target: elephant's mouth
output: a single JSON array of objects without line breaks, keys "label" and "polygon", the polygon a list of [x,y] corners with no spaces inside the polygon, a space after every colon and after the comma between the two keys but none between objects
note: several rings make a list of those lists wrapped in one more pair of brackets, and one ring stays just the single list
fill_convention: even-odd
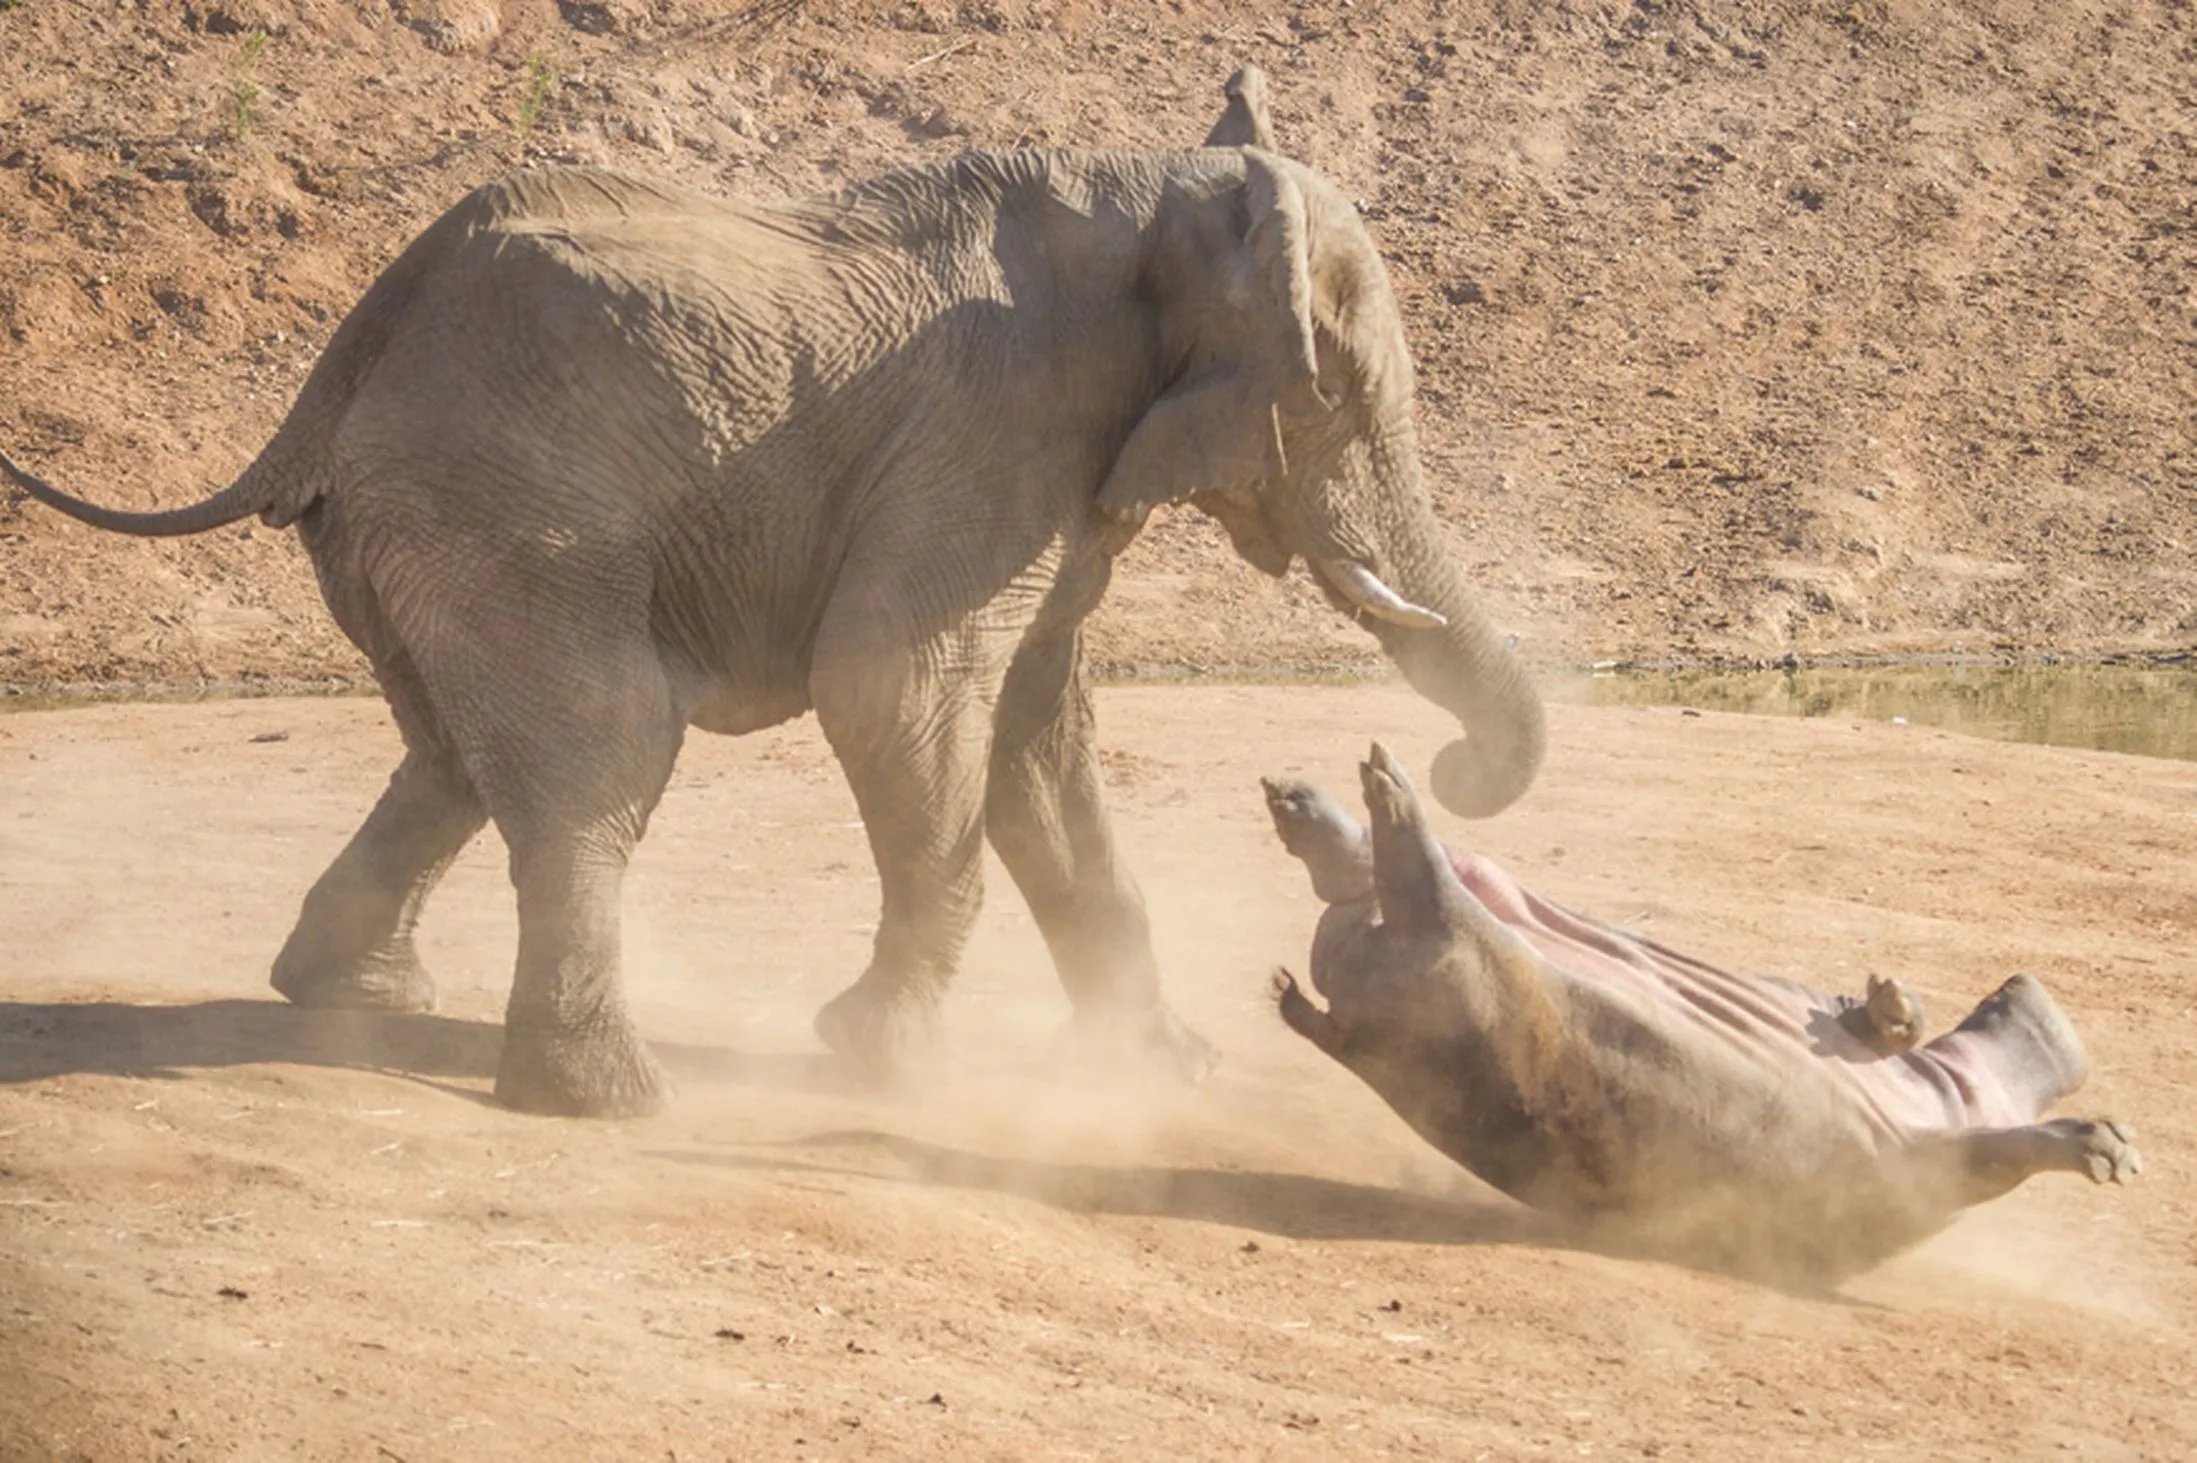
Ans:
[{"label": "elephant's mouth", "polygon": [[1342,557],[1323,557],[1310,561],[1314,571],[1325,584],[1358,612],[1407,628],[1431,629],[1445,627],[1448,619],[1440,613],[1402,598],[1363,563],[1355,559]]}]

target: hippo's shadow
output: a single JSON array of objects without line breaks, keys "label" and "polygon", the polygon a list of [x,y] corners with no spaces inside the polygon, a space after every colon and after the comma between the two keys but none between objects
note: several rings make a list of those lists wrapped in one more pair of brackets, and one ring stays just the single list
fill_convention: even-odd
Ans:
[{"label": "hippo's shadow", "polygon": [[1841,1293],[1837,1280],[1671,1246],[1620,1222],[1583,1220],[1535,1210],[1499,1197],[1440,1197],[1307,1175],[1236,1169],[1084,1164],[992,1156],[876,1130],[826,1132],[778,1146],[795,1149],[869,1150],[902,1165],[898,1174],[862,1164],[688,1151],[659,1151],[653,1157],[755,1171],[988,1191],[1024,1198],[1072,1213],[1202,1221],[1302,1242],[1367,1241],[1464,1246],[1526,1246],[1640,1262],[1662,1263],[1843,1308],[1879,1308]]},{"label": "hippo's shadow", "polygon": [[1577,1227],[1500,1199],[1444,1198],[1314,1176],[1241,1169],[1087,1164],[992,1156],[881,1131],[851,1130],[819,1134],[784,1146],[796,1149],[869,1150],[900,1164],[900,1173],[860,1164],[676,1150],[654,1155],[674,1161],[742,1169],[993,1192],[1024,1198],[1072,1213],[1194,1220],[1303,1241],[1363,1240],[1456,1245],[1524,1245],[1576,1249],[1586,1247]]},{"label": "hippo's shadow", "polygon": [[[82,1074],[177,1080],[189,1070],[275,1063],[373,1071],[429,1083],[470,1099],[485,1100],[483,1092],[444,1084],[493,1080],[504,1039],[501,1023],[434,1015],[308,1009],[273,1000],[221,999],[174,1005],[118,1002],[0,1002],[0,1086]],[[650,1046],[675,1080],[818,1091],[844,1091],[850,1084],[826,1054],[760,1054],[661,1041]]]}]

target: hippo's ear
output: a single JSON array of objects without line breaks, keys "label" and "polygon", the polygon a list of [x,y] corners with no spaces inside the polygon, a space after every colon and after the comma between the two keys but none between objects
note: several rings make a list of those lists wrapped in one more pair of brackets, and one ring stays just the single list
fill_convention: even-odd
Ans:
[{"label": "hippo's ear", "polygon": [[1360,771],[1372,834],[1375,889],[1384,925],[1403,931],[1433,931],[1452,927],[1469,899],[1444,848],[1434,833],[1423,806],[1401,766],[1386,747],[1376,742]]}]

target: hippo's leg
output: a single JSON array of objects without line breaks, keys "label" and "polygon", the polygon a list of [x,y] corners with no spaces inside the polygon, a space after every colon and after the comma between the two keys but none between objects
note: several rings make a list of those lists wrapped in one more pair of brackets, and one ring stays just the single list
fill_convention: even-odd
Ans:
[{"label": "hippo's leg", "polygon": [[2026,1117],[2036,1116],[2081,1085],[2087,1075],[2087,1058],[2071,1023],[2038,979],[2018,973],[1990,995],[1953,1031],[1936,1038],[1921,1049],[1976,1090],[1996,1099],[1990,1106]]},{"label": "hippo's leg", "polygon": [[1847,1003],[1837,1018],[1840,1026],[1880,1056],[1895,1056],[1913,1049],[1921,1039],[1924,1017],[1920,1004],[1896,978],[1872,975],[1868,977],[1865,997],[1858,1002],[1849,997],[1839,998]]},{"label": "hippo's leg", "polygon": [[1954,1203],[1964,1207],[1999,1197],[2036,1173],[2059,1171],[2082,1173],[2097,1183],[2125,1183],[2142,1170],[2132,1127],[2115,1121],[2066,1118],[2020,1127],[1977,1129],[1916,1139],[1910,1153],[1936,1168],[1950,1184]]},{"label": "hippo's leg", "polygon": [[1271,988],[1284,1022],[1331,1057],[1342,1060],[1341,1034],[1332,1016],[1314,1005],[1302,992],[1293,976],[1285,969],[1276,969]]},{"label": "hippo's leg", "polygon": [[1349,903],[1367,897],[1373,890],[1373,854],[1370,834],[1337,800],[1319,788],[1297,780],[1262,778],[1271,819],[1286,850],[1304,862],[1318,897],[1327,904]]}]

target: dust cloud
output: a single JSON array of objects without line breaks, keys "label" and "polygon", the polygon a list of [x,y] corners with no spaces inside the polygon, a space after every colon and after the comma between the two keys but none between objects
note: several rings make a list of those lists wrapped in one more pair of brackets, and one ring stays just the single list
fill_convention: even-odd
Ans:
[{"label": "dust cloud", "polygon": [[[1068,1009],[1028,913],[995,864],[978,933],[945,1014],[951,1067],[910,1093],[852,1093],[830,1080],[807,1022],[867,959],[878,887],[851,801],[813,727],[692,743],[631,872],[624,911],[632,1005],[680,1087],[661,1117],[615,1124],[525,1119],[488,1103],[512,955],[511,894],[493,834],[469,847],[427,913],[422,948],[444,992],[437,1016],[324,1021],[271,1000],[263,982],[302,892],[369,806],[397,755],[385,712],[363,701],[101,707],[0,720],[0,1398],[0,1455],[160,1456],[176,1452],[442,1457],[851,1452],[1339,1455],[1631,1446],[1735,1458],[1876,1444],[1938,1455],[2189,1450],[2197,1419],[2175,1376],[2192,1370],[2185,1180],[2168,1161],[2124,1192],[2040,1179],[1831,1297],[1808,1297],[1594,1247],[1491,1193],[1424,1146],[1359,1083],[1280,1026],[1265,989],[1274,964],[1301,965],[1318,909],[1270,831],[1256,777],[1280,772],[1343,787],[1372,727],[1417,769],[1453,732],[1442,716],[1395,687],[1115,689],[1098,702],[1124,852],[1146,889],[1170,1000],[1223,1054],[1204,1087],[1072,1070],[1055,1049]],[[1844,726],[1557,706],[1550,773],[1514,814],[1445,830],[1570,903],[1609,908],[1611,888],[1662,901],[1658,932],[1753,969],[1903,968],[1926,990],[1977,990],[2016,965],[2046,971],[2088,1041],[2097,1075],[2082,1104],[2137,1120],[2156,1155],[2197,1141],[2179,1093],[2197,1080],[2156,1014],[2181,996],[2145,959],[2156,935],[2079,913],[2113,909],[2126,876],[2078,851],[2177,836],[2197,768]],[[2047,821],[2022,791],[2061,788]],[[1790,856],[1798,825],[1824,852]]]}]

